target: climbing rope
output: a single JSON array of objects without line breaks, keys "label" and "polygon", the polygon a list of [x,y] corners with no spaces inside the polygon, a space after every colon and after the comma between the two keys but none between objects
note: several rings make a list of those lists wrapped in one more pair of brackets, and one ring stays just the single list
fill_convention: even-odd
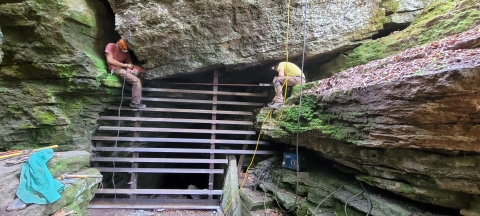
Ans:
[{"label": "climbing rope", "polygon": [[[248,175],[248,171],[253,163],[261,136],[264,132],[260,132],[258,136],[256,145],[255,150],[250,163],[245,172],[243,180],[240,187],[230,201],[228,205],[223,214],[224,215],[227,213],[233,202],[233,201],[238,195],[240,191],[243,186]],[[260,128],[261,129],[263,128],[268,118],[270,126],[276,126],[280,121],[283,115],[284,105],[282,105],[280,110],[279,117],[274,122],[272,119],[273,109],[270,109],[268,113],[265,117]],[[286,62],[288,62],[289,54],[288,46],[289,36],[290,14],[290,0],[288,0],[287,15],[286,41],[285,45],[286,49]],[[301,106],[303,82],[300,82],[300,101],[298,113],[297,130],[296,153],[298,159],[298,142],[299,120],[301,112]],[[286,79],[281,87],[282,90],[285,86],[285,91],[283,97],[283,104],[285,104],[287,92],[288,92],[288,75],[286,75]],[[299,170],[299,166],[297,166],[297,182],[295,198],[295,203],[292,207],[288,212],[295,208],[297,202],[298,192],[298,180],[299,178],[298,174]],[[305,41],[305,23],[304,26],[304,42],[303,47],[302,68],[302,72],[301,76],[304,77],[303,71],[304,65]],[[304,24],[306,21],[306,9],[304,12]],[[280,92],[276,93],[275,97],[277,97]],[[308,2],[308,0],[306,0],[305,7]],[[275,199],[278,203],[276,196]],[[283,172],[283,166],[282,169]]]}]

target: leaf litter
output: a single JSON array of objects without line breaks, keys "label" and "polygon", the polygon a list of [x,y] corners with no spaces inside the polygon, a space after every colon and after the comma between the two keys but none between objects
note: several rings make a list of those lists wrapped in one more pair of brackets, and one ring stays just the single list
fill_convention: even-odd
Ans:
[{"label": "leaf litter", "polygon": [[346,91],[353,88],[365,87],[395,80],[403,77],[430,74],[456,68],[480,67],[480,25],[465,32],[451,36],[424,46],[408,49],[398,54],[393,55],[386,58],[372,61],[366,64],[353,67],[338,73],[327,79],[319,80],[317,86],[305,91],[309,93],[315,93],[322,96],[328,95],[335,91]]}]

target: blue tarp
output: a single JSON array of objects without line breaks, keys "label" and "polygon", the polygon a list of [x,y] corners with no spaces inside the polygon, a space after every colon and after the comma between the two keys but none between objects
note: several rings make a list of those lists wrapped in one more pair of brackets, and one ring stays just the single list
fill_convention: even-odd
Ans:
[{"label": "blue tarp", "polygon": [[47,149],[41,150],[31,155],[27,162],[22,167],[20,178],[20,183],[16,194],[21,200],[27,204],[49,204],[54,202],[61,198],[60,193],[64,190],[65,186],[53,178],[46,165],[47,162],[53,157],[54,153],[53,149]]}]

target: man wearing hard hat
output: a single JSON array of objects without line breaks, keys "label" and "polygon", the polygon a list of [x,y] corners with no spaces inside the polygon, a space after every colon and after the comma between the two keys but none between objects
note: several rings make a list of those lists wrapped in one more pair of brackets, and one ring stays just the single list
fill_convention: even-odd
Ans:
[{"label": "man wearing hard hat", "polygon": [[142,87],[141,80],[136,76],[140,73],[144,73],[147,71],[139,66],[133,65],[129,54],[126,42],[122,38],[116,43],[110,43],[106,45],[105,53],[108,65],[108,69],[113,73],[119,76],[132,85],[132,97],[130,107],[138,109],[146,108],[146,105],[141,103],[142,93]]}]

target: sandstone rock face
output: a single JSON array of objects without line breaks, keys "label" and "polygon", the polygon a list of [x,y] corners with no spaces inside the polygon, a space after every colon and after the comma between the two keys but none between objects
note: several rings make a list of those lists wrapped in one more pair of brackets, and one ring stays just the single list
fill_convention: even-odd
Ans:
[{"label": "sandstone rock face", "polygon": [[86,149],[90,144],[89,137],[96,126],[98,115],[112,98],[101,86],[101,82],[107,75],[103,51],[107,42],[111,41],[113,29],[113,19],[107,16],[108,3],[94,0],[73,1],[69,0],[28,0],[9,3],[0,3],[0,49],[3,53],[0,57],[0,90],[1,94],[0,101],[0,138],[1,142],[0,148],[28,148],[34,146],[57,144],[61,145],[60,149]]},{"label": "sandstone rock face", "polygon": [[[234,70],[266,63],[285,58],[285,46],[287,19],[287,5],[282,1],[233,1],[229,0],[215,1],[210,0],[194,1],[172,1],[108,0],[116,14],[116,29],[124,39],[127,39],[139,60],[144,61],[149,73],[149,79],[159,78],[177,73],[199,71],[204,68],[226,67],[227,70]],[[377,0],[347,1],[326,1],[314,0],[309,2],[306,39],[308,48],[307,55],[312,57],[345,49],[377,33],[387,22],[387,6],[391,5],[390,14],[415,11],[423,8],[428,1],[417,1],[407,0],[393,1],[386,5]],[[293,1],[290,8],[289,47],[289,55],[293,57],[301,54],[303,42],[303,14],[301,1]],[[392,19],[396,22],[409,22],[411,19]]]}]

